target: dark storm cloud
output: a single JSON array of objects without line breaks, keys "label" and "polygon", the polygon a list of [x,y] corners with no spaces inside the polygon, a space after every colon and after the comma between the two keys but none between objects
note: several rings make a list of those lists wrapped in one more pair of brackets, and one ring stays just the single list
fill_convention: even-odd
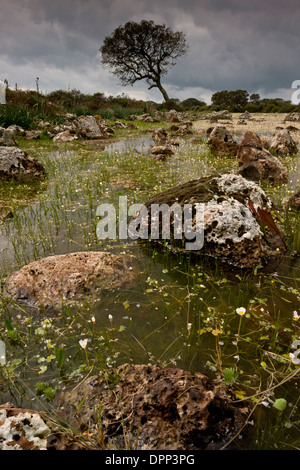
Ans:
[{"label": "dark storm cloud", "polygon": [[100,66],[99,48],[105,36],[111,33],[119,25],[131,20],[152,19],[158,23],[165,23],[173,29],[183,31],[186,35],[190,48],[189,54],[178,61],[177,65],[164,77],[164,84],[171,95],[181,98],[207,96],[216,90],[244,88],[251,92],[259,91],[265,95],[289,97],[291,82],[300,78],[299,53],[299,31],[300,10],[296,0],[257,1],[215,0],[120,0],[1,0],[0,11],[1,20],[0,37],[1,50],[0,57],[0,78],[9,78],[10,83],[25,87],[34,87],[34,76],[39,76],[42,89],[64,88],[69,85],[84,92],[102,91],[114,94],[123,91],[132,95],[161,100],[159,93],[148,92],[145,82],[125,89],[118,86],[117,80]]}]

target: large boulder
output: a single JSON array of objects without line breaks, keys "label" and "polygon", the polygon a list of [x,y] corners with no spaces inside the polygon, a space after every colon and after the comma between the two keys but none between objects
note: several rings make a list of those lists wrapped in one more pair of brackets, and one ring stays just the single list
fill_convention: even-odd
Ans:
[{"label": "large boulder", "polygon": [[[276,244],[268,240],[267,231],[261,231],[260,211],[270,212],[272,205],[271,201],[267,198],[263,190],[254,183],[234,173],[221,175],[204,177],[190,181],[169,189],[150,198],[145,204],[149,217],[148,235],[151,233],[151,220],[150,216],[153,204],[161,205],[166,204],[170,207],[175,203],[179,203],[182,212],[186,204],[191,204],[194,208],[196,203],[204,203],[204,246],[196,253],[218,259],[222,262],[242,268],[252,268],[260,264],[265,265],[279,254],[276,250],[282,243],[280,237],[276,240]],[[170,230],[169,245],[173,251],[186,251],[186,239],[184,229],[182,238],[174,235],[174,214],[170,212]],[[160,237],[149,241],[164,247],[162,234],[162,221],[159,220]],[[195,224],[195,215],[193,215],[193,227]]]},{"label": "large boulder", "polygon": [[287,171],[280,161],[266,149],[265,149],[259,136],[255,133],[251,131],[247,131],[244,136],[238,147],[237,155],[239,167],[238,172],[244,177],[255,181],[264,180],[274,183],[288,183],[288,175]]},{"label": "large boulder", "polygon": [[101,291],[132,285],[135,281],[136,275],[133,267],[134,259],[128,255],[119,256],[106,252],[79,252],[70,254],[50,256],[30,263],[12,274],[6,281],[6,292],[14,299],[32,306],[60,306],[63,302],[71,304],[85,297],[94,295],[96,299],[101,297]]},{"label": "large boulder", "polygon": [[21,181],[26,180],[36,179],[41,179],[45,178],[45,170],[43,166],[40,162],[35,159],[31,157],[24,151],[16,147],[4,146],[0,146],[0,178],[5,179],[13,178]]},{"label": "large boulder", "polygon": [[282,129],[276,134],[274,136],[271,142],[270,147],[270,151],[273,152],[282,157],[283,156],[290,155],[294,155],[298,153],[298,148],[296,143],[292,137],[287,129]]},{"label": "large boulder", "polygon": [[[63,392],[60,398],[62,409],[59,413],[65,421],[70,422],[72,428],[81,432],[87,431],[92,434],[98,432],[100,422],[103,441],[107,449],[126,448],[126,436],[135,446],[137,450],[200,450],[219,449],[226,444],[230,444],[230,439],[244,429],[245,434],[249,407],[245,402],[240,401],[234,402],[234,395],[228,391],[220,381],[214,380],[198,372],[192,373],[180,369],[165,368],[155,365],[133,365],[125,364],[108,376],[105,371],[87,379],[70,391]],[[228,448],[237,448],[234,444]],[[84,407],[79,405],[84,402]]]}]

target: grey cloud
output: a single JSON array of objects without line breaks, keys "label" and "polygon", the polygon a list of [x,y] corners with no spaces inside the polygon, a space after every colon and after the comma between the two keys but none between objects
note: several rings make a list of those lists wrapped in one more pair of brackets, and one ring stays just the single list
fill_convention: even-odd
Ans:
[{"label": "grey cloud", "polygon": [[185,32],[191,50],[164,78],[165,87],[182,98],[202,93],[206,95],[218,90],[243,88],[251,92],[262,90],[267,96],[279,91],[286,97],[293,80],[300,79],[300,72],[298,63],[300,10],[296,0],[282,0],[241,2],[237,0],[164,0],[53,0],[45,2],[38,0],[1,0],[0,59],[0,79],[4,73],[8,73],[10,82],[17,82],[24,87],[32,87],[31,70],[33,78],[38,68],[42,89],[64,88],[68,84],[85,92],[105,91],[112,94],[123,92],[160,100],[160,94],[154,91],[148,92],[145,82],[122,90],[117,80],[100,66],[99,49],[105,36],[109,34],[119,25],[131,20],[150,19],[165,23],[173,29]]}]

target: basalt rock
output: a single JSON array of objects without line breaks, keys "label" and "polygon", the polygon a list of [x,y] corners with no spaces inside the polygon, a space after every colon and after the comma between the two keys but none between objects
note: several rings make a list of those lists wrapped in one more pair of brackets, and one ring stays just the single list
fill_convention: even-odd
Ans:
[{"label": "basalt rock", "polygon": [[263,144],[260,138],[255,132],[247,131],[238,147],[237,155],[239,167],[238,172],[244,177],[253,181],[266,180],[273,183],[288,183],[288,175],[287,171],[280,161],[267,150],[263,146]]},{"label": "basalt rock", "polygon": [[133,269],[134,259],[127,255],[119,256],[106,252],[79,252],[70,254],[50,256],[30,263],[12,274],[6,281],[6,292],[14,299],[32,306],[61,306],[62,302],[71,304],[83,298],[92,296],[96,299],[101,298],[102,291],[133,285],[136,278],[135,270]]},{"label": "basalt rock", "polygon": [[281,129],[273,138],[270,145],[270,150],[280,156],[293,155],[297,154],[298,150],[297,144],[296,143],[291,136],[288,130],[286,129]]},{"label": "basalt rock", "polygon": [[[263,190],[253,182],[247,180],[240,175],[231,173],[216,176],[207,176],[187,182],[167,190],[150,198],[145,204],[148,211],[149,221],[148,233],[151,234],[150,217],[152,204],[162,205],[167,204],[169,208],[175,203],[180,206],[182,216],[185,204],[191,204],[195,210],[195,203],[204,203],[204,244],[202,248],[197,250],[197,254],[215,258],[224,263],[243,268],[253,268],[259,264],[264,265],[278,256],[276,249],[283,244],[280,238],[270,241],[266,232],[261,230],[261,221],[258,215],[260,209],[269,213],[272,207],[272,203],[266,196]],[[170,210],[170,234],[168,242],[172,251],[186,251],[186,239],[183,229],[181,239],[175,232],[174,212]],[[162,221],[160,217],[159,224],[159,238],[149,240],[150,243],[158,244],[163,250]],[[192,226],[195,227],[196,222],[194,209],[192,221]]]},{"label": "basalt rock", "polygon": [[23,181],[35,179],[45,179],[45,171],[43,165],[37,160],[31,157],[24,151],[16,147],[4,146],[0,146],[0,179],[8,179],[12,178],[19,181]]},{"label": "basalt rock", "polygon": [[[63,408],[59,413],[65,421],[70,421],[72,427],[80,432],[88,431],[92,435],[96,435],[100,421],[103,441],[107,449],[125,448],[126,438],[135,443],[136,450],[199,450],[220,449],[224,444],[229,444],[230,438],[242,431],[246,432],[247,418],[249,414],[249,406],[241,401],[236,402],[233,394],[226,389],[220,381],[213,380],[199,372],[191,373],[180,369],[164,368],[154,365],[133,365],[125,364],[109,375],[104,372],[89,378],[72,390],[62,393],[60,398]],[[78,405],[84,402],[83,407]]]}]

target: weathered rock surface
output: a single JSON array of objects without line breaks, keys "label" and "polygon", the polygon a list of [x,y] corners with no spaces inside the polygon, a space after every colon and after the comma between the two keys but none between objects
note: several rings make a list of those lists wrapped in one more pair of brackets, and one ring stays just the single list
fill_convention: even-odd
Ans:
[{"label": "weathered rock surface", "polygon": [[290,113],[285,117],[284,122],[290,122],[288,121],[295,122],[299,122],[300,120],[300,113],[298,112],[292,112]]},{"label": "weathered rock surface", "polygon": [[289,198],[288,202],[288,206],[295,210],[299,211],[300,209],[300,190],[299,190]]},{"label": "weathered rock surface", "polygon": [[50,429],[41,417],[40,414],[32,410],[28,410],[20,408],[14,408],[11,404],[8,404],[0,406],[0,450],[47,450],[47,439],[50,434]]},{"label": "weathered rock surface", "polygon": [[214,111],[210,114],[210,118],[213,119],[226,119],[231,120],[232,118],[232,114],[227,110],[224,110],[220,111]]},{"label": "weathered rock surface", "polygon": [[56,142],[70,142],[78,139],[77,135],[76,135],[68,130],[56,134],[53,138],[53,141]]},{"label": "weathered rock surface", "polygon": [[74,123],[80,136],[88,139],[92,139],[103,138],[103,133],[100,128],[94,116],[80,116]]},{"label": "weathered rock surface", "polygon": [[225,126],[219,124],[209,133],[207,142],[212,152],[219,156],[236,156],[237,152],[238,144],[235,142],[231,133]]},{"label": "weathered rock surface", "polygon": [[95,295],[96,299],[100,297],[103,290],[117,288],[131,285],[137,276],[133,268],[134,260],[131,256],[119,256],[106,252],[79,252],[70,254],[50,256],[30,263],[11,275],[6,282],[6,291],[12,298],[32,306],[60,306],[62,301],[70,304],[87,296]]},{"label": "weathered rock surface", "polygon": [[[257,215],[259,209],[270,211],[272,204],[265,194],[263,190],[254,183],[245,179],[240,175],[231,173],[220,176],[208,176],[187,182],[167,190],[149,199],[145,204],[150,215],[152,204],[167,204],[170,208],[173,203],[178,203],[183,211],[184,204],[192,204],[194,208],[196,203],[204,203],[204,245],[198,253],[219,259],[222,262],[243,268],[253,268],[259,264],[266,265],[276,254],[276,246],[269,242],[266,235],[261,229],[260,225],[261,221]],[[179,239],[174,236],[174,215],[171,211],[170,218],[171,229],[170,238],[170,246],[176,250],[185,250],[186,238]],[[160,239],[151,241],[151,243],[157,243],[163,246],[161,234],[161,220],[160,222]],[[192,225],[195,226],[195,216],[193,215]],[[152,228],[149,224],[148,234]],[[280,247],[282,242],[278,240]]]},{"label": "weathered rock surface", "polygon": [[0,450],[83,450],[85,446],[68,437],[53,420],[46,412],[40,413],[31,409],[19,408],[10,403],[0,405]]},{"label": "weathered rock surface", "polygon": [[160,145],[152,147],[151,152],[152,159],[153,158],[159,160],[164,160],[168,157],[172,156],[174,153],[170,145]]},{"label": "weathered rock surface", "polygon": [[275,135],[274,136],[271,142],[270,146],[270,150],[280,156],[293,155],[297,154],[298,150],[297,144],[291,136],[288,130],[286,129],[282,129]]},{"label": "weathered rock surface", "polygon": [[159,129],[155,129],[152,134],[152,138],[155,144],[157,145],[161,145],[165,144],[168,138],[168,134],[166,130],[162,128],[157,128]]},{"label": "weathered rock surface", "polygon": [[239,166],[238,172],[246,178],[256,181],[263,180],[267,180],[273,183],[288,183],[288,175],[287,171],[280,161],[275,157],[266,149],[264,148],[260,138],[257,134],[251,131],[247,131],[238,147],[238,151],[237,154]]},{"label": "weathered rock surface", "polygon": [[16,143],[14,139],[14,135],[15,135],[12,129],[7,129],[0,127],[0,145],[3,146],[16,146]]},{"label": "weathered rock surface", "polygon": [[[100,419],[103,438],[107,449],[125,448],[125,437],[135,444],[138,450],[193,450],[218,449],[243,428],[249,413],[249,407],[243,402],[234,403],[234,397],[219,381],[215,381],[200,373],[192,373],[179,369],[164,368],[156,366],[125,364],[117,369],[110,377],[101,372],[97,376],[91,377],[69,392],[64,392],[60,400],[63,405],[62,418],[71,421],[72,426],[81,431],[87,431],[92,435],[96,435]],[[84,406],[77,406],[84,401]]]},{"label": "weathered rock surface", "polygon": [[24,180],[37,179],[35,178],[41,179],[45,178],[45,171],[43,166],[40,162],[35,159],[31,157],[24,151],[16,147],[2,146],[0,148],[0,178],[5,179],[14,178],[21,181]]}]

